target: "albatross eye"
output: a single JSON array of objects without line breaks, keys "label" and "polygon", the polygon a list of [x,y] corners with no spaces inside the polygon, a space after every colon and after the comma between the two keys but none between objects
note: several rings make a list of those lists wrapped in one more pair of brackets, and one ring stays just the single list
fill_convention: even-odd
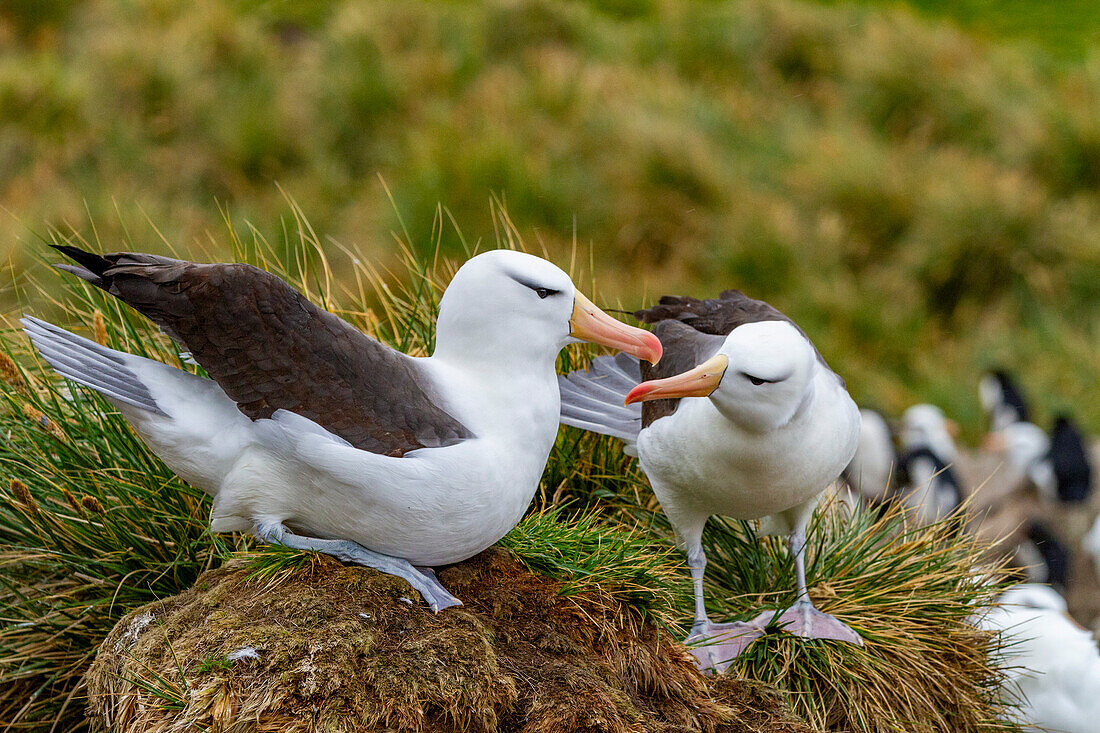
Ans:
[{"label": "albatross eye", "polygon": [[544,299],[550,296],[556,295],[562,291],[554,289],[542,287],[532,287],[532,288],[540,299]]}]

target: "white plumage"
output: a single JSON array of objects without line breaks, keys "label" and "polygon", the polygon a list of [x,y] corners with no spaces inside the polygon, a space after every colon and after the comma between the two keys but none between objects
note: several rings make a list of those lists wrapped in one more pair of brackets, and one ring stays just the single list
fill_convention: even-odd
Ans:
[{"label": "white plumage", "polygon": [[1082,539],[1082,548],[1089,556],[1093,564],[1094,571],[1100,576],[1100,515],[1095,520],[1090,530]]},{"label": "white plumage", "polygon": [[897,481],[897,454],[893,441],[889,425],[884,417],[877,411],[865,408],[860,408],[860,432],[856,452],[845,472],[846,480],[853,491],[863,500],[873,503],[880,503],[886,500],[891,484]]},{"label": "white plumage", "polygon": [[1000,597],[998,606],[983,613],[975,622],[981,628],[1002,633],[1007,643],[1004,649],[1004,666],[1007,677],[1003,692],[1006,698],[1020,704],[1017,719],[1029,731],[1055,731],[1063,733],[1095,733],[1100,727],[1100,654],[1091,635],[1068,617],[1064,599],[1047,586],[1025,584],[1011,588]]},{"label": "white plumage", "polygon": [[1056,501],[1058,496],[1057,481],[1050,458],[1050,438],[1042,429],[1030,422],[1011,422],[999,430],[988,435],[985,441],[986,447],[1000,453],[1005,457],[1007,478],[1013,484],[1026,482],[1035,487],[1043,498],[1049,501]]}]

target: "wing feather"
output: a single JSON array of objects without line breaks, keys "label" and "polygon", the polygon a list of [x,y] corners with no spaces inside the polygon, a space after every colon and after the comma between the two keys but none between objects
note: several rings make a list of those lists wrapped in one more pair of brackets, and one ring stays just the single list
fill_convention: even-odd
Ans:
[{"label": "wing feather", "polygon": [[171,337],[178,341],[251,419],[269,418],[280,409],[306,417],[361,450],[396,456],[425,447],[450,445],[473,436],[467,428],[445,411],[432,384],[412,358],[375,341],[336,316],[316,306],[283,280],[259,268],[243,264],[200,264],[140,253],[93,254],[71,247],[57,247],[80,265],[63,268],[116,296],[158,324]]}]

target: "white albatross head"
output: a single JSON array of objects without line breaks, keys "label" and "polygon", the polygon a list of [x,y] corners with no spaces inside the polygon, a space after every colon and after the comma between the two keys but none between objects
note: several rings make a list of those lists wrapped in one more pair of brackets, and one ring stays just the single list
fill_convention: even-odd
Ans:
[{"label": "white albatross head", "polygon": [[946,417],[942,410],[934,405],[925,403],[912,406],[903,413],[900,435],[901,443],[906,450],[915,450],[921,448],[927,448],[946,463],[953,463],[957,458],[957,450],[954,439],[959,433],[959,427],[956,422]]},{"label": "white albatross head", "polygon": [[669,398],[706,396],[727,419],[749,430],[760,432],[774,430],[788,423],[812,394],[817,353],[809,340],[793,325],[786,321],[773,320],[747,323],[734,329],[714,356],[690,370],[669,378],[644,382],[633,389],[626,399],[627,403]]},{"label": "white albatross head", "polygon": [[437,321],[436,355],[451,362],[490,364],[500,364],[509,368],[521,368],[526,364],[552,363],[558,352],[569,343],[580,340],[601,344],[655,363],[661,356],[661,344],[651,332],[625,325],[607,315],[576,290],[568,275],[550,262],[535,256],[510,250],[492,250],[471,258],[458,270],[442,296]]}]

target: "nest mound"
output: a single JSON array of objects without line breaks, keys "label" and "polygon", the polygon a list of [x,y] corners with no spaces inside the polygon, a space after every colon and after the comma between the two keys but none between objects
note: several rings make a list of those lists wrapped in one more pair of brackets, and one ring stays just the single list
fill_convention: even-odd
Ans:
[{"label": "nest mound", "polygon": [[204,574],[190,591],[143,607],[123,618],[102,645],[86,678],[93,726],[112,731],[183,731],[197,727],[217,731],[513,731],[527,733],[727,731],[805,733],[810,730],[790,713],[779,693],[759,683],[729,678],[709,680],[698,674],[684,648],[631,610],[597,591],[563,597],[556,582],[529,572],[507,552],[495,549],[440,572],[440,580],[467,604],[433,615],[404,581],[359,567],[345,566],[325,556],[315,556],[304,566],[275,579],[259,580],[248,560],[235,560]]}]

